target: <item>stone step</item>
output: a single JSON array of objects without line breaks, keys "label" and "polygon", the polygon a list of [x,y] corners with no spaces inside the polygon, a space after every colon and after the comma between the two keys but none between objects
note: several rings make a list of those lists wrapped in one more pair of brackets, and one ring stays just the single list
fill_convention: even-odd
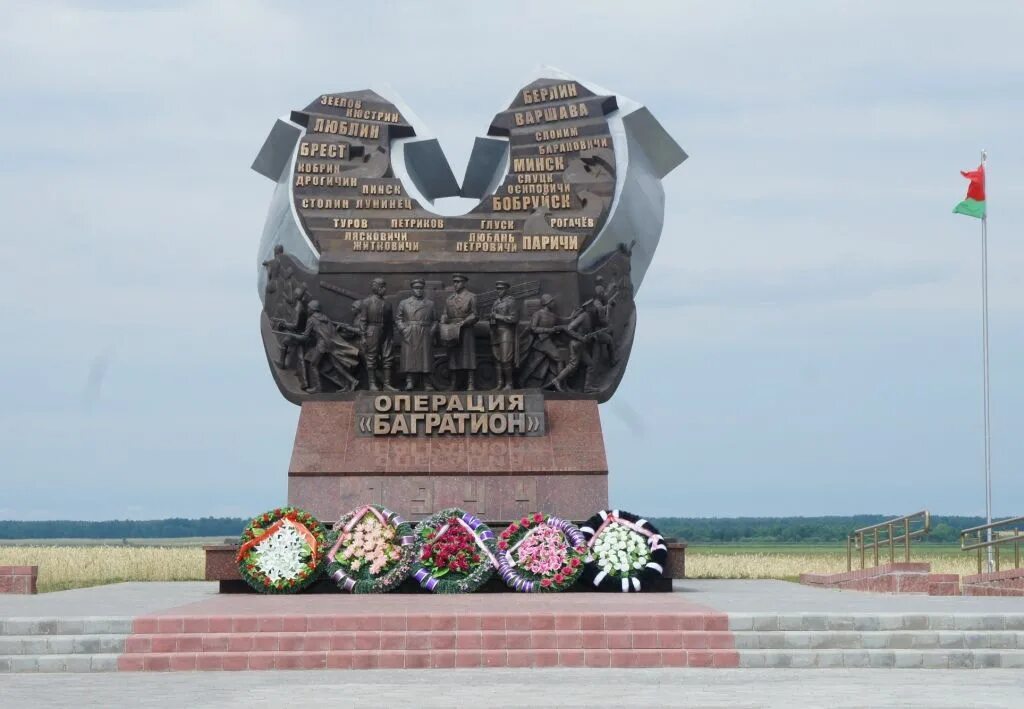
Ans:
[{"label": "stone step", "polygon": [[597,613],[593,612],[537,613],[482,613],[462,612],[409,614],[366,613],[299,615],[146,616],[135,619],[132,628],[136,634],[273,632],[376,631],[419,631],[442,630],[448,631],[511,630],[549,630],[722,631],[728,630],[728,616],[723,613]]},{"label": "stone step", "polygon": [[919,631],[744,631],[731,633],[737,649],[784,649],[788,650],[809,649],[980,649],[1024,649],[1024,632],[1012,631],[960,631],[923,630]]},{"label": "stone step", "polygon": [[910,650],[905,649],[887,650],[824,649],[818,650],[737,650],[740,668],[910,668],[945,669],[1024,668],[1024,650],[964,649]]},{"label": "stone step", "polygon": [[737,667],[738,655],[734,650],[632,649],[557,649],[515,650],[409,650],[254,652],[124,654],[118,661],[119,671],[320,669],[501,667]]},{"label": "stone step", "polygon": [[37,655],[107,654],[124,652],[126,634],[80,634],[76,635],[12,635],[0,636],[0,656]]},{"label": "stone step", "polygon": [[139,634],[128,636],[124,647],[126,653],[235,652],[389,650],[514,650],[539,649],[733,649],[732,633],[724,631],[539,630],[459,631],[429,631],[328,631],[292,632],[187,633]]},{"label": "stone step", "polygon": [[57,672],[108,672],[117,671],[119,654],[108,653],[90,654],[13,655],[0,655],[0,674],[6,673]]},{"label": "stone step", "polygon": [[132,632],[133,617],[88,616],[86,617],[14,617],[0,618],[0,636],[71,635],[127,634]]},{"label": "stone step", "polygon": [[794,613],[786,614],[764,613],[734,613],[728,613],[728,629],[732,631],[758,631],[762,632],[783,631],[897,631],[901,630],[1024,631],[1024,613],[869,613],[847,614],[823,613]]}]

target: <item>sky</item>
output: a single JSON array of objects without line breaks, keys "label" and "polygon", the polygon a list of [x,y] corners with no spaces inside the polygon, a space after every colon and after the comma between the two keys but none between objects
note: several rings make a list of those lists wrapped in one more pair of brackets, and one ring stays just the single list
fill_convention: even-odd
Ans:
[{"label": "sky", "polygon": [[33,2],[0,2],[0,228],[9,269],[0,286],[6,341],[0,349],[0,519],[100,519],[254,515],[286,500],[286,475],[299,409],[279,396],[259,340],[256,251],[273,185],[248,168],[276,118],[324,93],[389,85],[440,139],[456,175],[462,175],[473,141],[541,64],[553,66],[644,103],[691,157],[665,179],[666,213],[661,244],[638,296],[638,330],[628,370],[615,397],[602,407],[613,505],[649,516],[760,516],[889,513],[984,514],[980,222],[950,213],[967,188],[958,170],[975,168],[981,147],[988,150],[993,514],[998,517],[1024,513],[1024,139],[1023,5],[1019,2],[841,2],[445,2]]}]

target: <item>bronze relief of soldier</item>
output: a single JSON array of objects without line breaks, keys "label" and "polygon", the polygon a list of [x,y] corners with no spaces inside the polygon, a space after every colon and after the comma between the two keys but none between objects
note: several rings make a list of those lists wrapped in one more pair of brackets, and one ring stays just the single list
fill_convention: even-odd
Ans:
[{"label": "bronze relief of soldier", "polygon": [[[305,327],[301,332],[286,332],[280,334],[293,343],[304,345],[304,359],[308,364],[307,380],[304,390],[309,393],[319,393],[323,392],[322,376],[332,381],[343,391],[351,391],[357,387],[358,381],[351,373],[358,363],[359,348],[347,341],[342,333],[357,337],[361,334],[357,329],[344,323],[333,322],[321,309],[319,301],[313,299],[308,306],[309,312]],[[304,366],[300,359],[300,367]]]},{"label": "bronze relief of soldier", "polygon": [[400,369],[405,375],[405,390],[421,388],[428,390],[434,389],[429,378],[433,367],[433,341],[437,327],[437,319],[433,301],[424,297],[425,293],[425,280],[416,277],[411,283],[412,295],[400,302],[395,315],[396,326],[401,336]]},{"label": "bronze relief of soldier", "polygon": [[382,368],[384,390],[396,391],[392,383],[392,372],[394,364],[393,329],[393,309],[391,304],[386,298],[386,283],[382,277],[372,279],[370,295],[353,303],[354,326],[361,332],[363,359],[366,370],[369,391],[378,391],[377,369]]},{"label": "bronze relief of soldier", "polygon": [[464,375],[465,391],[474,391],[474,374],[477,367],[475,325],[478,319],[475,295],[466,289],[467,277],[457,273],[452,276],[453,293],[447,298],[440,322],[440,333],[442,342],[448,347],[448,368],[452,375],[452,388],[458,390],[460,374]]},{"label": "bronze relief of soldier", "polygon": [[513,389],[513,368],[515,360],[517,337],[516,329],[519,321],[519,307],[515,298],[509,294],[510,285],[507,281],[499,280],[494,283],[497,297],[492,306],[489,324],[491,343],[497,374],[496,389]]},{"label": "bronze relief of soldier", "polygon": [[563,358],[553,336],[563,329],[554,310],[555,298],[549,294],[543,294],[540,299],[540,306],[532,315],[528,329],[524,355],[519,371],[519,387],[524,388],[543,385],[553,380],[563,367]]},{"label": "bronze relief of soldier", "polygon": [[554,378],[545,385],[558,391],[566,391],[569,379],[582,367],[584,371],[583,394],[593,394],[599,391],[597,384],[598,368],[602,366],[610,368],[616,366],[617,360],[611,322],[611,309],[614,305],[615,292],[609,295],[600,278],[594,290],[594,297],[580,305],[571,315],[569,325],[557,329],[569,337],[569,355],[568,360]]},{"label": "bronze relief of soldier", "polygon": [[[601,393],[621,365],[616,331],[626,321],[612,313],[618,298],[632,295],[615,277],[608,281],[600,274],[592,282],[592,296],[574,308],[568,317],[558,315],[555,295],[541,292],[543,281],[495,280],[493,290],[478,295],[469,290],[466,275],[454,273],[449,291],[436,290],[441,284],[414,277],[409,298],[390,298],[384,277],[373,277],[365,296],[335,281],[312,285],[309,276],[286,254],[276,254],[264,264],[272,283],[264,309],[270,326],[266,345],[273,368],[294,373],[285,385],[307,393],[349,392],[358,389],[396,391],[396,369],[404,390],[432,390],[436,387],[453,390],[539,388],[592,395]],[[324,312],[322,298],[312,298],[312,287],[331,299],[339,295],[351,304],[352,325],[334,320]],[[327,312],[338,312],[346,302],[329,301]],[[481,314],[488,327],[476,333]],[[524,304],[533,311],[522,321]],[[528,297],[540,293],[539,304]],[[361,364],[367,374],[363,385]]]}]

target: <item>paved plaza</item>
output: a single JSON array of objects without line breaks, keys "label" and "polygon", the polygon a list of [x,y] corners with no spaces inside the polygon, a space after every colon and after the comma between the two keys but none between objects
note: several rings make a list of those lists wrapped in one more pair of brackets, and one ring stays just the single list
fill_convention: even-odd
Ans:
[{"label": "paved plaza", "polygon": [[[687,604],[729,613],[1024,613],[1024,597],[1006,597],[901,595],[817,588],[776,580],[717,580],[683,579],[674,581],[674,596]],[[294,606],[343,607],[354,602],[354,597],[338,594],[270,598],[249,594],[218,594],[216,582],[155,582],[151,583],[124,583],[34,595],[0,595],[0,617],[109,616],[133,616],[163,612],[198,603],[223,611],[234,607],[241,611],[269,602],[290,604]],[[553,597],[503,594],[478,594],[457,600],[431,596],[419,596],[423,603],[485,604],[490,611],[515,597],[517,603],[535,603]],[[587,598],[587,603],[614,603],[624,611],[660,598],[662,594],[621,595],[580,593],[561,596],[570,605]],[[392,602],[382,599],[403,597],[393,595],[377,597],[384,603]]]},{"label": "paved plaza", "polygon": [[377,670],[264,672],[230,673],[0,675],[0,692],[4,706],[19,707],[238,707],[328,706],[447,707],[468,703],[482,707],[562,706],[567,707],[631,707],[687,706],[702,707],[767,707],[828,706],[832,709],[851,707],[1020,707],[1024,691],[1024,672],[1017,670],[990,670],[982,673],[945,670],[647,669],[550,669],[482,669],[381,671]]}]

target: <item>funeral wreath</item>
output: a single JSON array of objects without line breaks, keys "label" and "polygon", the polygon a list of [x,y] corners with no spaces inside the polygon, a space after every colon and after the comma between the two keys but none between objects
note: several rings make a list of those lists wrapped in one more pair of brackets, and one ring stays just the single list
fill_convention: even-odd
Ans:
[{"label": "funeral wreath", "polygon": [[488,526],[475,516],[457,508],[448,508],[419,523],[415,529],[415,534],[420,545],[418,557],[413,565],[412,576],[424,588],[435,593],[467,593],[475,591],[492,576],[497,565],[495,536]]},{"label": "funeral wreath", "polygon": [[586,541],[581,531],[570,522],[544,513],[532,513],[510,524],[500,535],[498,542],[498,572],[509,587],[519,592],[553,592],[562,591],[572,586],[582,573],[587,553]]},{"label": "funeral wreath", "polygon": [[263,593],[295,593],[309,586],[317,577],[321,569],[327,542],[327,533],[323,526],[309,513],[295,507],[283,507],[269,511],[251,520],[242,534],[236,560],[242,578],[254,589]]},{"label": "funeral wreath", "polygon": [[602,510],[586,521],[580,528],[585,537],[589,552],[583,575],[583,582],[605,591],[633,592],[647,590],[663,573],[668,553],[664,540],[656,528],[646,520],[630,513],[618,510],[606,511]]},{"label": "funeral wreath", "polygon": [[365,505],[343,515],[332,527],[336,536],[330,549],[326,554],[327,574],[341,590],[354,593],[384,593],[392,590],[401,584],[409,575],[418,550],[418,545],[411,525],[391,510],[373,505]]}]

